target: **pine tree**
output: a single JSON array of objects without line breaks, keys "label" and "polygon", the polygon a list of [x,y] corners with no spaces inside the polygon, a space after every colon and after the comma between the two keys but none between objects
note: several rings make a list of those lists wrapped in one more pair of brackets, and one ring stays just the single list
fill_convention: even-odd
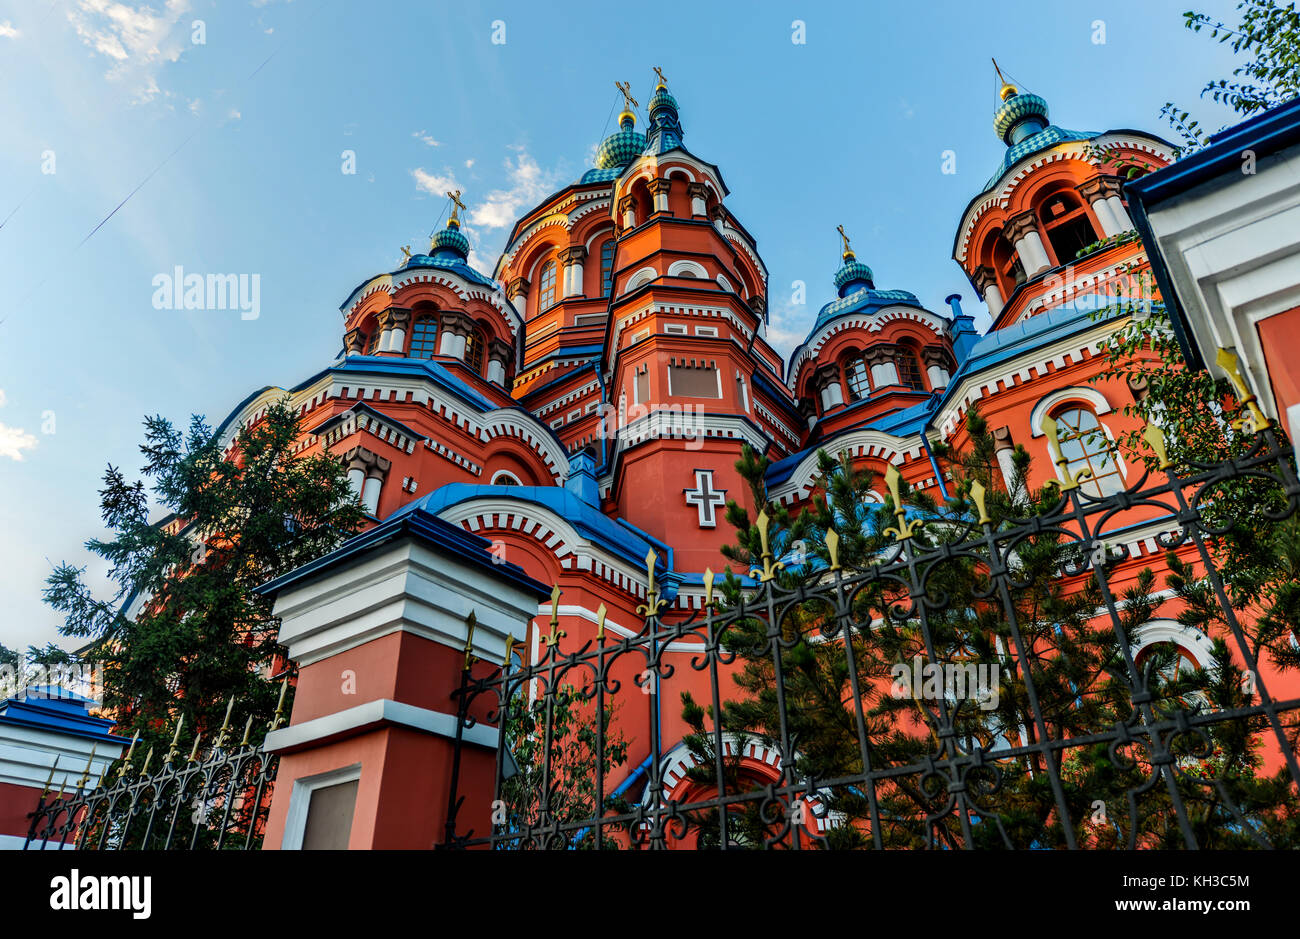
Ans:
[{"label": "pine tree", "polygon": [[[259,733],[272,717],[279,694],[271,669],[282,659],[269,599],[254,592],[258,586],[328,552],[360,528],[364,516],[340,462],[328,454],[303,455],[296,450],[301,434],[298,412],[283,401],[269,406],[261,420],[241,430],[228,450],[201,418],[195,417],[184,435],[162,416],[145,419],[142,478],[131,482],[118,467],[107,466],[100,495],[103,520],[114,536],[86,542],[88,552],[107,562],[115,591],[107,600],[96,596],[84,581],[85,568],[62,563],[48,576],[44,600],[65,616],[61,634],[90,640],[86,659],[104,666],[104,707],[118,719],[117,733],[139,732],[144,743],[166,748],[171,728],[184,717],[184,740],[199,732],[210,743],[233,697],[240,715],[250,714]],[[168,513],[163,524],[150,521],[155,506]]]}]

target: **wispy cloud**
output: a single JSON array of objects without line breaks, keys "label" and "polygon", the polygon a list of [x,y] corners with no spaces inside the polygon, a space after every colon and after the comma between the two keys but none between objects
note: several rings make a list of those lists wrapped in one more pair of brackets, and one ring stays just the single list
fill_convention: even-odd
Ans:
[{"label": "wispy cloud", "polygon": [[175,29],[179,20],[189,9],[188,0],[166,0],[161,12],[149,5],[107,0],[77,0],[76,6],[66,16],[83,43],[112,62],[105,77],[131,85],[136,101],[146,102],[155,99],[161,92],[157,74],[164,65],[178,60],[188,39],[186,31]]},{"label": "wispy cloud", "polygon": [[439,175],[421,168],[416,168],[410,171],[415,181],[417,190],[427,193],[436,197],[444,197],[447,191],[460,188],[450,170],[443,170],[447,175]]},{"label": "wispy cloud", "polygon": [[552,191],[558,173],[543,171],[529,154],[520,148],[512,148],[520,150],[514,158],[507,157],[504,164],[507,176],[507,186],[490,192],[471,209],[470,219],[474,224],[490,229],[501,228],[511,225],[518,217],[522,209],[532,208]]},{"label": "wispy cloud", "polygon": [[[12,427],[0,422],[0,458],[8,458],[19,462],[23,461],[23,451],[33,449],[37,446],[38,440],[34,435],[19,428]],[[6,399],[4,391],[0,388],[0,407],[4,406]]]},{"label": "wispy cloud", "polygon": [[815,311],[807,304],[796,304],[787,299],[778,300],[769,294],[769,317],[766,338],[770,345],[784,357],[788,358],[790,354],[806,336]]},{"label": "wispy cloud", "polygon": [[13,39],[20,36],[20,31],[16,28],[12,26],[11,21],[0,22],[0,37]]},{"label": "wispy cloud", "polygon": [[427,145],[427,146],[434,147],[440,146],[440,142],[436,140],[424,130],[420,130],[412,133],[412,137],[421,141]]}]

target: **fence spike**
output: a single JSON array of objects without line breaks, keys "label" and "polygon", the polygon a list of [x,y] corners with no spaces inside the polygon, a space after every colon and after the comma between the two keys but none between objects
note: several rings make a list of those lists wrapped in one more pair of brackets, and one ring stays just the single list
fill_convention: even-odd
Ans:
[{"label": "fence spike", "polygon": [[119,769],[117,774],[119,778],[125,777],[131,767],[131,759],[135,748],[139,738],[139,732],[137,729],[134,734],[130,745],[126,754],[122,765]]},{"label": "fence spike", "polygon": [[887,486],[895,506],[894,514],[898,524],[884,529],[883,534],[893,534],[896,541],[900,543],[911,538],[916,530],[923,524],[923,520],[919,519],[907,520],[904,504],[900,492],[901,477],[896,466],[891,463],[888,467],[885,475]]},{"label": "fence spike", "polygon": [[770,521],[765,506],[756,519],[755,524],[757,525],[760,539],[762,569],[756,566],[751,568],[750,577],[758,576],[763,583],[773,580],[777,571],[785,569],[783,562],[775,561],[770,549],[768,529]]},{"label": "fence spike", "polygon": [[636,610],[638,614],[648,617],[656,615],[666,605],[667,601],[659,599],[659,591],[656,584],[655,573],[657,558],[656,553],[652,547],[648,552],[645,559],[647,567],[647,573],[648,581],[646,597],[646,603],[637,606]]},{"label": "fence spike", "polygon": [[140,778],[147,776],[149,767],[154,750],[155,749],[151,746],[147,754],[143,765],[139,773]]},{"label": "fence spike", "polygon": [[58,765],[59,759],[59,754],[56,754],[45,784],[42,790],[42,798],[49,793],[53,777]]},{"label": "fence spike", "polygon": [[988,514],[986,508],[986,489],[978,480],[974,480],[971,486],[971,494],[979,511],[979,517],[978,521],[980,525],[990,524],[992,520]]},{"label": "fence spike", "polygon": [[506,640],[506,645],[504,661],[504,667],[508,670],[512,660],[514,646],[516,641],[513,634],[508,634]]},{"label": "fence spike", "polygon": [[705,594],[704,605],[706,609],[711,608],[713,601],[713,594],[715,574],[710,567],[707,567],[703,578],[705,589]]},{"label": "fence spike", "polygon": [[473,659],[473,640],[476,623],[476,615],[474,610],[471,610],[466,619],[467,631],[467,636],[465,648],[464,669],[466,671],[470,670]]},{"label": "fence spike", "polygon": [[250,745],[250,737],[253,720],[253,715],[250,713],[247,718],[244,733],[239,745],[241,749]]},{"label": "fence spike", "polygon": [[607,613],[607,609],[604,603],[601,603],[597,611],[597,641],[603,639]]},{"label": "fence spike", "polygon": [[1059,430],[1057,420],[1047,415],[1041,423],[1053,455],[1053,462],[1058,468],[1058,474],[1061,480],[1049,480],[1046,485],[1058,487],[1063,493],[1078,488],[1080,480],[1092,475],[1091,469],[1083,469],[1073,474],[1068,469],[1069,461],[1064,454],[1059,439]]},{"label": "fence spike", "polygon": [[545,639],[548,647],[554,647],[558,642],[559,638],[567,635],[564,630],[559,629],[559,616],[558,612],[559,600],[562,592],[557,582],[553,587],[551,595],[550,635]]},{"label": "fence spike", "polygon": [[197,762],[197,755],[202,735],[201,734],[196,734],[191,751],[188,758],[187,762],[194,763],[192,762]]},{"label": "fence spike", "polygon": [[839,553],[840,537],[833,527],[828,529],[825,538],[825,542],[830,558],[830,571],[837,571],[841,569],[839,562]]},{"label": "fence spike", "polygon": [[169,764],[179,755],[178,744],[184,720],[184,713],[182,712],[180,716],[168,751],[164,759],[164,764]]},{"label": "fence spike", "polygon": [[287,692],[288,674],[282,680],[281,689],[276,709],[274,713],[273,718],[268,727],[269,731],[274,731],[280,728],[284,720],[283,708]]},{"label": "fence spike", "polygon": [[1264,414],[1258,405],[1257,398],[1250,390],[1244,375],[1241,371],[1239,356],[1226,348],[1219,347],[1216,357],[1216,362],[1227,374],[1236,391],[1237,396],[1243,406],[1250,410],[1250,417],[1234,420],[1231,425],[1236,429],[1254,433],[1271,426],[1271,422]]},{"label": "fence spike", "polygon": [[234,695],[232,694],[228,704],[227,710],[217,737],[214,743],[214,747],[220,749],[226,745],[229,728],[229,725],[234,703]]},{"label": "fence spike", "polygon": [[1143,432],[1143,437],[1158,458],[1158,468],[1162,470],[1168,469],[1172,464],[1168,457],[1165,436],[1161,429],[1154,422],[1148,421]]},{"label": "fence spike", "polygon": [[85,769],[77,782],[77,787],[78,791],[82,790],[89,780],[94,758],[97,748],[97,741],[92,746]]}]

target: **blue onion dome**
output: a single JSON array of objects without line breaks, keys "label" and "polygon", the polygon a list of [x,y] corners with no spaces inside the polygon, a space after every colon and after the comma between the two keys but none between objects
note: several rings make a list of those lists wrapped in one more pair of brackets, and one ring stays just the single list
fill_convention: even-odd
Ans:
[{"label": "blue onion dome", "polygon": [[834,283],[841,298],[861,287],[874,289],[874,282],[873,273],[869,267],[856,259],[854,252],[850,249],[846,249],[842,256],[843,264],[834,276]]},{"label": "blue onion dome", "polygon": [[625,110],[620,115],[620,131],[606,138],[597,148],[595,164],[598,169],[606,170],[627,166],[641,154],[646,144],[645,136],[634,131],[635,115]]},{"label": "blue onion dome", "polygon": [[1046,128],[1049,123],[1047,102],[1040,96],[1019,91],[1013,84],[1005,83],[1000,92],[1002,103],[994,114],[994,130],[1007,146],[1013,146]]},{"label": "blue onion dome", "polygon": [[469,243],[466,237],[460,230],[459,219],[453,218],[448,221],[447,227],[437,233],[431,241],[430,255],[436,257],[449,257],[454,256],[463,260],[467,258],[469,250]]},{"label": "blue onion dome", "polygon": [[656,87],[655,92],[648,106],[647,112],[653,121],[656,112],[663,109],[678,110],[678,103],[671,93],[669,93],[665,84],[660,83]]}]

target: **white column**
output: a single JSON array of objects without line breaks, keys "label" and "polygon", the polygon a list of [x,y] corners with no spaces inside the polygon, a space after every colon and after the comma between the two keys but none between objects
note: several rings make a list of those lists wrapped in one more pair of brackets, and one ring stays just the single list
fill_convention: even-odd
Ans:
[{"label": "white column", "polygon": [[1014,449],[1009,448],[1000,448],[996,450],[996,455],[998,462],[1004,481],[1008,481],[1008,486],[1010,480],[1014,479],[1015,467],[1013,459]]},{"label": "white column", "polygon": [[843,403],[843,394],[841,386],[838,381],[833,381],[824,386],[821,392],[821,397],[823,408],[827,410]]},{"label": "white column", "polygon": [[359,467],[354,467],[347,472],[349,483],[357,498],[361,497],[365,480],[365,476],[363,470]]},{"label": "white column", "polygon": [[375,476],[368,476],[365,480],[362,492],[362,501],[365,511],[371,515],[376,515],[382,482],[382,478]]},{"label": "white column", "polygon": [[387,338],[388,342],[385,348],[389,351],[401,352],[404,348],[405,331],[403,327],[393,326],[387,332]]},{"label": "white column", "polygon": [[899,383],[898,373],[895,364],[891,361],[876,362],[871,367],[871,378],[873,388],[888,385],[894,385]]},{"label": "white column", "polygon": [[999,286],[995,283],[991,283],[986,286],[984,293],[984,299],[991,316],[996,317],[1000,312],[1004,305],[1004,300],[1001,295]]},{"label": "white column", "polygon": [[504,385],[506,374],[504,364],[498,360],[494,359],[488,361],[487,372],[487,381]]},{"label": "white column", "polygon": [[1103,237],[1110,237],[1119,233],[1120,231],[1108,200],[1102,198],[1098,198],[1090,204],[1102,228]]},{"label": "white column", "polygon": [[927,372],[932,388],[937,390],[946,387],[950,379],[948,372],[941,365],[932,365],[928,367]]},{"label": "white column", "polygon": [[439,354],[451,356],[456,354],[454,350],[457,338],[455,334],[449,330],[444,329],[439,339]]},{"label": "white column", "polygon": [[691,198],[691,210],[693,216],[704,216],[706,213],[706,204],[705,200],[702,196],[696,195]]},{"label": "white column", "polygon": [[565,282],[564,297],[580,296],[583,292],[583,260],[573,260],[565,266]]},{"label": "white column", "polygon": [[1112,195],[1104,200],[1113,215],[1117,228],[1117,234],[1132,230],[1134,226],[1123,205],[1122,199],[1117,195]]},{"label": "white column", "polygon": [[1051,262],[1046,252],[1039,234],[1036,230],[1029,230],[1014,245],[1016,251],[1024,268],[1026,277],[1031,277],[1051,266]]},{"label": "white column", "polygon": [[654,212],[667,212],[669,208],[668,201],[668,192],[662,190],[654,194]]}]

